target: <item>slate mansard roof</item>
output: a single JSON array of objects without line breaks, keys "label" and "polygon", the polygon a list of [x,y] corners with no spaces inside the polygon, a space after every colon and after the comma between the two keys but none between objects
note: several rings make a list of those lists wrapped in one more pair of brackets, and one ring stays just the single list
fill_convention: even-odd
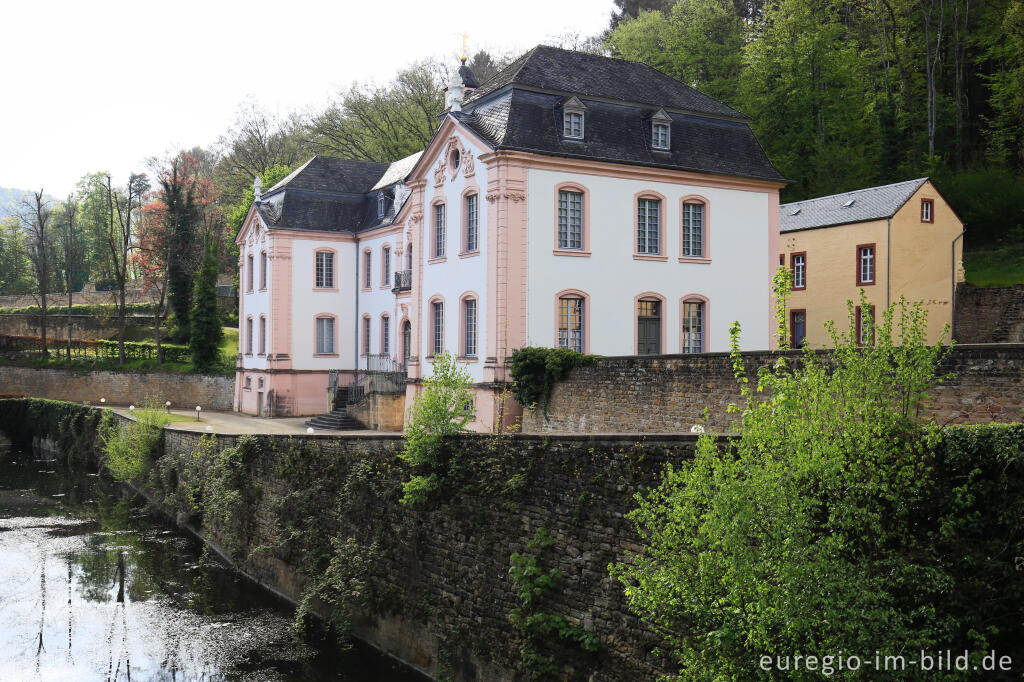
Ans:
[{"label": "slate mansard roof", "polygon": [[825,227],[890,218],[896,214],[900,209],[929,178],[917,179],[780,205],[780,231],[784,232]]},{"label": "slate mansard roof", "polygon": [[[280,229],[297,229],[339,232],[355,232],[390,223],[402,205],[396,206],[396,195],[401,202],[405,199],[399,186],[420,155],[418,153],[390,164],[319,156],[315,156],[272,187],[255,206],[260,216],[268,226]],[[383,218],[378,215],[377,197],[381,191],[388,199],[388,208]]]},{"label": "slate mansard roof", "polygon": [[[470,94],[460,111],[451,114],[495,148],[601,161],[623,163],[782,182],[787,180],[774,168],[751,131],[745,115],[644,64],[539,45],[518,59]],[[562,106],[575,95],[585,107],[584,140],[569,140],[562,136]],[[651,118],[661,108],[671,117],[671,151],[658,151],[651,149]]]}]

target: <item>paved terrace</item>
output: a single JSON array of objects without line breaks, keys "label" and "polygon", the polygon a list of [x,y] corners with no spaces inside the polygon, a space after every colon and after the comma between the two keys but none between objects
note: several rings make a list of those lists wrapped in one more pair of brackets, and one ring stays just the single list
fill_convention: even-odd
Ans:
[{"label": "paved terrace", "polygon": [[[307,435],[307,427],[303,424],[312,417],[278,418],[259,418],[236,412],[202,410],[197,422],[195,410],[171,409],[171,414],[189,417],[189,421],[175,421],[165,425],[168,430],[176,430],[204,432],[208,430],[213,433],[228,435],[261,434]],[[391,432],[367,430],[341,430],[316,429],[315,434],[332,435],[398,435]],[[128,406],[108,406],[120,414],[131,417],[132,413]]]}]

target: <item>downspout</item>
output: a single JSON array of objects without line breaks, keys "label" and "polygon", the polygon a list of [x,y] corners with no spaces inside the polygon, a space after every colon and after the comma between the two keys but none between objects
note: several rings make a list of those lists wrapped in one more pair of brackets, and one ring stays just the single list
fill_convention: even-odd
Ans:
[{"label": "downspout", "polygon": [[890,294],[891,290],[891,216],[887,220],[887,231],[886,254],[887,259],[886,280],[886,310],[891,306],[891,298]]},{"label": "downspout", "polygon": [[360,275],[359,270],[360,266],[361,254],[359,248],[360,241],[358,235],[356,235],[355,242],[355,260],[356,264],[354,269],[355,275],[354,289],[355,303],[354,330],[354,369],[358,374],[359,354],[359,330],[360,326],[359,309],[359,291]]},{"label": "downspout", "polygon": [[951,334],[954,341],[956,338],[956,261],[955,254],[956,242],[962,238],[966,231],[967,224],[965,222],[963,229],[951,242],[951,304],[952,308],[951,313]]}]

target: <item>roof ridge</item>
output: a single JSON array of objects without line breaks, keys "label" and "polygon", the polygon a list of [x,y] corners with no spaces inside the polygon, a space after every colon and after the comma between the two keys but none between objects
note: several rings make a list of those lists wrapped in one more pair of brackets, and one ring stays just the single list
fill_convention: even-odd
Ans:
[{"label": "roof ridge", "polygon": [[797,201],[780,204],[780,207],[800,204],[804,204],[810,202],[821,201],[833,198],[893,187],[900,185],[916,183],[920,185],[929,180],[929,176],[891,183],[841,192],[822,196],[809,198]]}]

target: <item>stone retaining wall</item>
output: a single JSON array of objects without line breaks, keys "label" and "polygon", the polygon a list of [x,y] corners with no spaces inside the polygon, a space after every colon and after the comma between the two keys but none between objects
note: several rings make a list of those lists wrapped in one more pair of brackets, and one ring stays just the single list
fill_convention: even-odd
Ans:
[{"label": "stone retaining wall", "polygon": [[956,300],[955,338],[960,343],[1024,343],[1024,284],[1019,284],[1012,287],[979,287],[965,283],[957,285]]},{"label": "stone retaining wall", "polygon": [[[554,387],[546,417],[540,409],[525,412],[522,429],[524,433],[687,433],[693,425],[702,422],[707,409],[707,428],[725,433],[738,415],[726,413],[727,405],[741,401],[729,355],[723,352],[695,355],[637,357],[633,356],[600,358],[595,364],[575,369]],[[933,393],[933,412],[940,423],[976,423],[1020,421],[1024,416],[1024,344],[957,345],[943,366],[942,373],[955,373],[955,378],[939,386]],[[768,352],[743,353],[748,376],[755,377],[759,367],[770,365],[777,356]]]},{"label": "stone retaining wall", "polygon": [[[118,330],[118,322],[116,317],[104,317],[89,315],[71,315],[72,338],[91,340],[116,337]],[[30,336],[40,336],[41,316],[28,314],[0,314],[0,334]],[[52,314],[47,316],[47,336],[50,343],[59,344],[61,340],[66,340],[68,319],[67,314]],[[127,326],[137,326],[152,327],[153,316],[128,316]]]},{"label": "stone retaining wall", "polygon": [[160,403],[169,400],[176,406],[202,406],[206,409],[231,411],[235,377],[157,372],[144,372],[80,371],[49,368],[44,369],[0,365],[0,393],[98,404],[101,397],[111,404],[141,404],[148,396]]}]

